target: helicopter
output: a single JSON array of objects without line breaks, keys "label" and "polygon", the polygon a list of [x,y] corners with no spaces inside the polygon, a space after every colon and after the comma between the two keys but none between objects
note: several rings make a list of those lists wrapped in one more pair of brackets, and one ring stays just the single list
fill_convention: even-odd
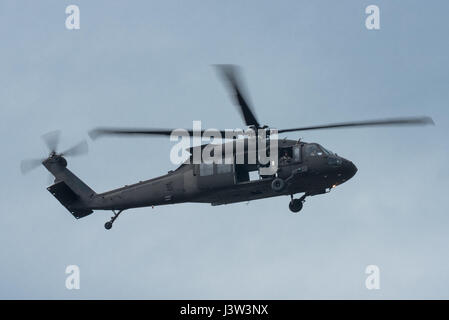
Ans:
[{"label": "helicopter", "polygon": [[[309,143],[301,140],[281,139],[276,138],[277,164],[275,172],[271,174],[262,174],[262,170],[266,165],[259,162],[237,162],[234,154],[232,159],[224,163],[194,163],[190,157],[176,169],[158,177],[101,193],[97,193],[68,169],[66,157],[87,153],[87,144],[85,140],[61,153],[56,152],[60,134],[58,130],[42,136],[50,151],[47,158],[23,160],[21,164],[21,173],[26,173],[42,164],[54,177],[54,183],[46,189],[77,219],[85,217],[97,210],[112,210],[113,216],[103,225],[108,231],[122,212],[129,209],[143,207],[151,207],[189,202],[211,204],[212,206],[244,202],[278,196],[290,196],[289,208],[294,214],[302,210],[306,197],[324,194],[351,179],[358,171],[354,163],[325,148],[318,143]],[[270,132],[271,128],[260,124],[243,88],[239,67],[232,65],[217,65],[216,67],[247,127],[257,134],[261,131]],[[292,132],[336,128],[359,127],[420,125],[434,124],[432,118],[423,116],[344,122],[277,130],[278,134]],[[94,140],[103,136],[170,136],[175,129],[145,128],[100,128],[89,131],[89,136]],[[251,138],[243,136],[243,140],[234,138],[231,142],[223,143],[223,146],[230,146],[234,151],[239,140],[246,146]],[[209,145],[192,146],[189,150],[191,155]],[[244,147],[244,158],[248,160],[248,153]],[[184,130],[191,136],[195,133],[191,130]],[[270,139],[268,134],[267,143],[274,143]],[[298,199],[294,196],[298,194],[303,194]]]}]

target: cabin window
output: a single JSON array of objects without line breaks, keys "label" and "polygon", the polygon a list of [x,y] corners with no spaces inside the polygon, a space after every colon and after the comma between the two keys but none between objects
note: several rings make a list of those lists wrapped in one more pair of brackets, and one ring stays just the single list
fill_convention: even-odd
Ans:
[{"label": "cabin window", "polygon": [[200,165],[200,176],[206,176],[213,175],[213,163],[210,164],[202,163]]},{"label": "cabin window", "polygon": [[232,164],[217,164],[216,166],[217,170],[217,174],[221,174],[230,173],[232,172]]}]

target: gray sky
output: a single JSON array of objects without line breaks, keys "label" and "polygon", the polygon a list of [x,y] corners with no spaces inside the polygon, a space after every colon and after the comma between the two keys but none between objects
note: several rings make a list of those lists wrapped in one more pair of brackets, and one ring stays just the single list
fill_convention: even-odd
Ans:
[{"label": "gray sky", "polygon": [[[449,154],[447,149],[449,85],[448,1],[191,1],[11,1],[0,2],[0,95],[1,99],[0,138],[2,147],[0,237],[0,298],[251,298],[255,299],[342,298],[449,298],[448,217],[446,204]],[[201,120],[205,126],[219,128],[242,127],[242,121],[210,64],[227,63],[242,65],[259,121],[274,127],[292,127],[340,121],[413,115],[430,115],[437,122],[435,127],[355,129],[292,133],[287,137],[315,141],[355,162],[359,170],[353,179],[325,195],[308,198],[301,215],[291,215],[287,196],[219,207],[191,204],[131,210],[123,214],[108,233],[103,227],[111,213],[99,211],[77,222],[46,190],[47,172],[43,167],[23,177],[18,168],[22,158],[45,156],[47,151],[39,136],[56,128],[63,131],[61,149],[87,137],[87,130],[99,125],[118,126],[192,127],[192,120]],[[157,176],[175,167],[168,161],[171,144],[168,139],[110,139],[89,141],[90,155],[69,160],[69,168],[98,192]],[[365,7],[372,3],[380,6],[381,31],[368,31],[365,27]],[[81,30],[65,30],[65,6],[77,3],[81,11]],[[65,289],[65,266],[72,264],[81,266],[81,290]],[[366,265],[379,265],[382,289],[369,291],[364,287]]]}]

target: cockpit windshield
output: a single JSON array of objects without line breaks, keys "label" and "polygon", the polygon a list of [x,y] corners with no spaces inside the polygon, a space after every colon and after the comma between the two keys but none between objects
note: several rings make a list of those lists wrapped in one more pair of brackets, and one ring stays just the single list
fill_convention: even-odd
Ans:
[{"label": "cockpit windshield", "polygon": [[328,155],[333,155],[335,154],[331,151],[326,149],[322,146],[320,144],[320,148]]}]

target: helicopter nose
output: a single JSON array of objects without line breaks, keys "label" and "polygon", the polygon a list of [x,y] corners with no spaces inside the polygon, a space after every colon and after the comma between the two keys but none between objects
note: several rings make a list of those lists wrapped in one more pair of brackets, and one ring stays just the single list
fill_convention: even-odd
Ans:
[{"label": "helicopter nose", "polygon": [[354,163],[348,160],[345,160],[344,163],[344,170],[346,174],[347,178],[347,180],[351,179],[356,173],[358,170]]},{"label": "helicopter nose", "polygon": [[358,170],[354,163],[352,161],[350,165],[351,169],[350,167],[351,173],[351,178],[356,174]]},{"label": "helicopter nose", "polygon": [[346,181],[350,179],[356,174],[357,170],[357,168],[353,162],[345,159],[343,161],[343,171],[344,181]]}]

